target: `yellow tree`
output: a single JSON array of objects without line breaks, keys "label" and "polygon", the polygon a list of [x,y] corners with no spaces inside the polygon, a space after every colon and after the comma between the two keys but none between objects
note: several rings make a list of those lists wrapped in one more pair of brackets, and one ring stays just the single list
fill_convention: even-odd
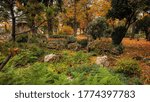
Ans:
[{"label": "yellow tree", "polygon": [[64,0],[64,2],[65,12],[61,14],[62,21],[66,23],[67,22],[69,21],[71,24],[73,21],[74,16],[76,16],[76,21],[78,25],[78,28],[80,28],[80,30],[85,31],[86,28],[89,22],[90,22],[97,17],[102,16],[106,16],[106,15],[108,11],[111,7],[110,3],[111,4],[108,0],[78,0],[78,2],[76,2],[76,15],[74,15],[74,2],[71,2],[74,0]]}]

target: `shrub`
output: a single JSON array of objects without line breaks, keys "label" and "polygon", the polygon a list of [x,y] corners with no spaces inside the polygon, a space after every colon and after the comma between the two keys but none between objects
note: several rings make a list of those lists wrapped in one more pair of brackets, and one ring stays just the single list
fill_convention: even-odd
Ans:
[{"label": "shrub", "polygon": [[9,51],[8,50],[9,48],[13,48],[15,45],[15,43],[11,42],[6,42],[0,45],[0,52],[4,54],[4,55],[8,55]]},{"label": "shrub", "polygon": [[78,40],[73,36],[69,36],[67,39],[67,42],[70,43],[74,43]]},{"label": "shrub", "polygon": [[62,34],[71,35],[73,34],[73,30],[72,27],[68,26],[64,26],[60,29],[62,30],[60,31]]},{"label": "shrub", "polygon": [[99,54],[103,55],[108,54],[106,55],[111,54],[111,52],[113,47],[111,43],[107,41],[104,41],[97,40],[90,42],[88,45],[88,51],[91,52],[91,51],[96,53]]},{"label": "shrub", "polygon": [[78,84],[83,85],[87,84],[90,85],[88,84],[93,85],[120,85],[125,83],[121,81],[119,77],[120,76],[115,75],[108,70],[108,69],[100,67],[97,65],[83,65],[75,68],[70,68],[68,72],[69,74],[72,78],[71,84]]},{"label": "shrub", "polygon": [[67,35],[49,35],[49,38],[67,38]]},{"label": "shrub", "polygon": [[19,43],[21,42],[24,43],[28,42],[28,34],[21,34],[23,35],[18,35],[16,39],[16,42],[20,42]]},{"label": "shrub", "polygon": [[104,37],[110,37],[113,31],[113,29],[109,27],[109,28],[104,31]]},{"label": "shrub", "polygon": [[33,54],[33,56],[40,57],[43,55],[44,55],[45,51],[44,53],[44,50],[37,45],[35,44],[31,44],[27,46],[27,49],[31,51]]},{"label": "shrub", "polygon": [[78,43],[82,46],[80,47],[85,48],[87,46],[88,42],[88,40],[86,39],[81,39],[83,40],[79,40]]},{"label": "shrub", "polygon": [[71,61],[73,61],[73,62],[78,64],[87,63],[89,60],[88,61],[89,55],[81,51],[79,51],[73,56],[72,57]]},{"label": "shrub", "polygon": [[22,52],[15,56],[10,60],[6,66],[6,68],[17,68],[22,67],[35,62],[38,60],[38,57],[33,54],[35,53],[28,50],[23,50]]},{"label": "shrub", "polygon": [[108,25],[105,18],[100,17],[98,18],[97,18],[91,22],[89,24],[87,28],[87,34],[90,34],[93,38],[94,39],[102,37],[104,32],[108,27]]},{"label": "shrub", "polygon": [[135,60],[131,59],[120,59],[122,60],[118,60],[116,66],[116,72],[123,73],[125,75],[130,77],[136,75],[134,76],[139,76],[141,71],[139,66],[137,62]]},{"label": "shrub", "polygon": [[123,53],[124,49],[123,45],[121,44],[119,45],[114,45],[112,46],[113,48],[111,52],[111,53],[115,55],[119,55]]},{"label": "shrub", "polygon": [[0,63],[1,65],[1,61],[2,63],[6,57],[7,56],[0,55]]}]

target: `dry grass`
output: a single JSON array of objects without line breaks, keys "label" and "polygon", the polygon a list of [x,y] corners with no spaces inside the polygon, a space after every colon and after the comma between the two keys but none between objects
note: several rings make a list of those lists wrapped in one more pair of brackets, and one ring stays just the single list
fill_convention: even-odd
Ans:
[{"label": "dry grass", "polygon": [[[126,58],[132,58],[136,56],[140,56],[144,58],[150,58],[150,42],[145,40],[146,39],[141,39],[138,41],[135,39],[131,40],[128,38],[124,38],[122,43],[125,48],[124,53],[119,56],[113,57],[115,56],[109,56],[110,66],[113,66],[111,67],[115,66],[115,62],[119,59]],[[145,63],[144,61],[139,61],[140,68],[142,69],[141,79],[144,81],[144,84],[150,84],[150,66]],[[104,42],[105,44],[106,42],[109,43],[111,42],[111,39],[106,38],[102,38],[104,39],[101,39],[102,43]],[[89,59],[91,59],[91,62],[95,62],[96,58],[97,57],[93,57]]]},{"label": "dry grass", "polygon": [[[150,42],[145,40],[146,39],[140,39],[139,41],[135,40],[131,40],[127,38],[126,37],[123,41],[123,45],[125,46],[125,52],[120,56],[123,57],[128,57],[132,58],[136,56],[140,56],[146,58],[150,58]],[[142,74],[141,78],[144,80],[144,84],[150,84],[150,66],[145,63],[146,62],[140,61],[139,60],[139,64],[142,70]]]}]

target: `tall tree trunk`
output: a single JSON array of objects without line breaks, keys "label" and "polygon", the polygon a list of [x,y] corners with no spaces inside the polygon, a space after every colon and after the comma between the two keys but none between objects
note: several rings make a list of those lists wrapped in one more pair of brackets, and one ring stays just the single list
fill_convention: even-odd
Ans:
[{"label": "tall tree trunk", "polygon": [[31,32],[32,30],[32,35],[36,35],[37,33],[37,31],[34,19],[31,21],[32,26],[31,24],[31,30],[32,28]]},{"label": "tall tree trunk", "polygon": [[48,32],[49,35],[53,35],[53,22],[52,17],[48,17],[47,20]]},{"label": "tall tree trunk", "polygon": [[146,32],[146,40],[149,41],[150,41],[150,33],[148,32]]},{"label": "tall tree trunk", "polygon": [[76,37],[77,31],[77,20],[76,15],[77,17],[76,5],[77,1],[75,0],[74,1],[74,34]]},{"label": "tall tree trunk", "polygon": [[15,35],[16,31],[16,26],[15,28],[16,23],[16,19],[14,13],[14,0],[12,0],[10,6],[10,10],[12,22],[12,32],[11,33],[12,39],[15,43],[16,37],[16,33]]},{"label": "tall tree trunk", "polygon": [[[48,33],[49,35],[53,35],[53,15],[47,15],[47,19]],[[53,6],[53,2],[55,1],[51,0],[47,2],[47,7],[52,7]]]},{"label": "tall tree trunk", "polygon": [[121,43],[127,32],[127,28],[125,26],[121,26],[116,28],[115,28],[111,36],[112,40],[112,43],[115,45],[119,45]]}]

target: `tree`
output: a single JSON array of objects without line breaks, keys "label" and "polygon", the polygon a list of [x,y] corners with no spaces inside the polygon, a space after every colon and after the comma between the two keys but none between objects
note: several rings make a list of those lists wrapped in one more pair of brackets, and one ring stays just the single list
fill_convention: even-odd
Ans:
[{"label": "tree", "polygon": [[62,10],[63,0],[40,0],[45,6],[46,16],[47,20],[48,34],[53,34],[54,21],[53,23],[54,20],[54,16],[55,18],[56,16],[58,13],[58,12]]},{"label": "tree", "polygon": [[141,30],[145,32],[146,38],[149,42],[150,40],[150,16],[146,15],[148,16],[146,16],[142,19],[138,20],[136,24],[137,28],[135,29],[140,30]]},{"label": "tree", "polygon": [[140,11],[144,10],[145,8],[149,6],[148,2],[147,4],[148,0],[112,0],[111,7],[112,5],[112,9],[110,10],[109,11],[107,16],[110,18],[116,19],[114,18],[116,18],[120,20],[126,19],[125,24],[124,26],[117,28],[116,28],[112,34],[112,38],[113,44],[119,45],[122,41],[122,40],[125,36],[127,32],[127,31],[131,24],[135,22],[138,19],[136,18]]},{"label": "tree", "polygon": [[[72,27],[73,29],[74,27],[74,33],[75,31],[75,27],[77,31],[77,28],[80,28],[80,32],[81,30],[84,34],[86,31],[86,30],[88,23],[92,21],[92,19],[95,19],[95,17],[101,17],[99,16],[103,17],[106,16],[107,13],[110,8],[110,2],[109,2],[105,0],[76,0],[76,2],[73,0],[64,0],[64,4],[65,12],[64,11],[61,15],[61,17],[65,23],[66,24]],[[74,26],[75,24],[76,26],[76,27]],[[73,4],[76,3],[75,5]]]},{"label": "tree", "polygon": [[5,19],[10,20],[11,18],[12,26],[12,27],[11,31],[12,29],[11,33],[12,39],[15,43],[16,38],[16,34],[14,33],[16,33],[16,29],[15,24],[16,26],[16,22],[15,9],[14,11],[15,5],[15,0],[1,0],[0,3],[0,11],[1,11],[0,15],[2,18],[0,19],[4,19],[7,20]]}]

